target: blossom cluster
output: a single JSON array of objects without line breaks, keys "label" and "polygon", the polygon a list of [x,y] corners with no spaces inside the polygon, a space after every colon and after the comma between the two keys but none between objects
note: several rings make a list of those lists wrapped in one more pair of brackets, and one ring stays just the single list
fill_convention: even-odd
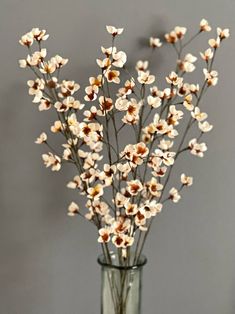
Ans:
[{"label": "blossom cluster", "polygon": [[[76,175],[67,183],[67,187],[76,191],[85,197],[86,207],[85,212],[74,200],[68,207],[68,216],[81,216],[97,226],[97,237],[107,255],[114,248],[120,250],[122,258],[126,258],[130,247],[135,250],[135,262],[142,250],[153,219],[161,212],[165,202],[170,201],[177,203],[181,198],[181,190],[192,185],[194,179],[189,175],[182,172],[178,187],[169,187],[171,173],[178,157],[184,152],[202,158],[207,150],[207,144],[201,141],[202,137],[213,128],[208,119],[208,115],[201,106],[201,100],[207,90],[218,83],[218,73],[213,67],[216,53],[224,39],[229,38],[229,30],[217,28],[217,36],[208,40],[208,47],[197,56],[185,51],[193,39],[213,29],[204,18],[200,23],[195,35],[185,41],[187,31],[186,27],[177,26],[165,36],[165,42],[151,36],[149,40],[149,46],[155,53],[164,43],[172,45],[177,54],[176,69],[166,75],[164,88],[161,88],[156,76],[151,73],[148,60],[140,60],[136,61],[135,74],[131,74],[127,67],[127,54],[116,47],[116,41],[124,29],[111,26],[105,27],[111,38],[111,47],[101,47],[101,57],[96,60],[98,67],[97,74],[89,78],[84,97],[76,96],[81,86],[76,81],[60,79],[60,71],[69,61],[59,55],[47,58],[47,50],[41,45],[49,36],[44,29],[34,28],[18,41],[29,50],[25,59],[19,60],[20,68],[29,68],[36,77],[27,82],[29,93],[40,111],[54,110],[56,118],[50,128],[51,134],[62,134],[63,141],[59,152],[48,141],[48,134],[42,132],[36,140],[36,144],[44,144],[48,151],[42,155],[43,163],[53,171],[59,171],[65,162],[75,165]],[[192,73],[196,68],[199,56],[203,64],[202,71],[202,84],[186,81],[186,74]],[[126,132],[133,133],[133,141],[124,146],[122,139]],[[179,131],[179,124],[183,124],[182,135]],[[36,50],[31,50],[36,44]],[[190,130],[194,131],[193,137]]]}]

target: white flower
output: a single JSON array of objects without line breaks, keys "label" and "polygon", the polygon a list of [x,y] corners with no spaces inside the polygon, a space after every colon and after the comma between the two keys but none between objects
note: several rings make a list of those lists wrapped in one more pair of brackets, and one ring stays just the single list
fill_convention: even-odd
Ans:
[{"label": "white flower", "polygon": [[224,29],[222,29],[218,27],[217,30],[217,34],[221,40],[222,40],[229,37],[230,35],[229,30],[228,28]]},{"label": "white flower", "polygon": [[186,27],[176,26],[174,30],[178,39],[182,39],[186,33],[187,32],[187,28]]},{"label": "white flower", "polygon": [[35,143],[37,144],[41,144],[46,142],[47,140],[47,135],[44,131],[43,133],[41,133],[39,137],[36,139]]},{"label": "white flower", "polygon": [[179,77],[173,70],[166,78],[167,83],[172,84],[175,86],[178,86],[182,84],[183,80],[183,78]]},{"label": "white flower", "polygon": [[210,46],[211,47],[215,49],[219,48],[220,46],[220,40],[221,42],[220,37],[215,38],[217,39],[209,39],[208,43]]},{"label": "white flower", "polygon": [[149,42],[150,47],[154,48],[159,47],[163,46],[162,45],[162,44],[159,38],[150,37]]},{"label": "white flower", "polygon": [[68,60],[69,59],[65,59],[58,55],[54,56],[56,57],[51,58],[51,62],[54,63],[57,68],[60,68],[67,64]]},{"label": "white flower", "polygon": [[204,67],[203,72],[205,76],[205,80],[207,81],[208,86],[215,86],[217,84],[218,80],[218,72],[214,70],[210,71],[210,72],[206,69]]},{"label": "white flower", "polygon": [[127,182],[127,191],[132,195],[136,195],[141,191],[143,190],[143,186],[141,182],[138,180],[134,180]]},{"label": "white flower", "polygon": [[206,119],[208,115],[206,114],[208,113],[201,112],[199,108],[200,107],[195,107],[194,111],[191,112],[191,116],[198,121],[202,122],[202,121]]},{"label": "white flower", "polygon": [[71,202],[68,208],[68,216],[71,216],[72,217],[79,213],[79,207],[75,202]]},{"label": "white flower", "polygon": [[71,189],[75,189],[80,187],[81,186],[81,182],[80,175],[79,177],[78,175],[74,177],[73,180],[73,181],[68,182],[67,187]]},{"label": "white flower", "polygon": [[205,60],[207,62],[211,59],[212,59],[214,54],[211,48],[208,48],[204,53],[200,52],[200,54],[203,60]]},{"label": "white flower", "polygon": [[113,53],[113,59],[114,61],[112,63],[113,66],[121,68],[123,67],[127,60],[127,57],[125,52],[121,51],[120,51],[116,53]]},{"label": "white flower", "polygon": [[122,34],[122,33],[124,29],[125,28],[117,28],[113,26],[106,26],[106,28],[107,32],[113,36],[114,37],[118,35]]},{"label": "white flower", "polygon": [[193,183],[193,177],[187,176],[183,173],[182,175],[181,173],[181,183],[186,186],[191,186]]},{"label": "white flower", "polygon": [[20,44],[24,46],[27,46],[28,47],[32,45],[34,41],[34,37],[32,33],[30,32],[22,36],[20,40],[19,41]]},{"label": "white flower", "polygon": [[50,100],[46,98],[42,98],[41,100],[40,98],[40,103],[39,108],[38,106],[39,111],[45,111],[50,109],[51,108],[51,104]]},{"label": "white flower", "polygon": [[51,166],[52,171],[59,171],[61,167],[61,161],[60,157],[56,156],[58,155],[53,155],[53,154],[49,152],[48,154],[44,154],[43,153],[42,158],[46,167],[50,167]]},{"label": "white flower", "polygon": [[157,108],[161,106],[162,101],[160,97],[154,97],[150,95],[147,97],[147,101],[150,106],[154,108]]},{"label": "white flower", "polygon": [[110,241],[110,235],[111,231],[110,228],[107,227],[99,229],[99,235],[100,235],[98,239],[98,242],[101,243],[106,243]]},{"label": "white flower", "polygon": [[102,196],[104,192],[103,191],[103,186],[101,184],[97,184],[93,187],[88,188],[87,193],[88,191],[88,198],[92,198],[92,199],[96,200],[100,198],[100,196]]},{"label": "white flower", "polygon": [[212,38],[208,40],[208,43],[210,47],[215,49],[219,48],[220,44],[220,39],[218,36],[216,39]]},{"label": "white flower", "polygon": [[202,122],[204,123],[200,122],[199,122],[198,126],[201,131],[205,133],[211,131],[213,127],[213,125],[209,124],[209,122],[207,121]]},{"label": "white flower", "polygon": [[211,31],[211,27],[206,19],[202,19],[200,22],[200,31],[204,31],[207,32]]},{"label": "white flower", "polygon": [[48,39],[49,35],[50,34],[46,34],[46,30],[41,30],[38,28],[33,28],[31,31],[31,33],[36,41],[39,41],[43,40],[44,41]]},{"label": "white flower", "polygon": [[181,196],[176,188],[173,187],[169,192],[170,196],[168,197],[175,203],[177,203],[181,198]]},{"label": "white flower", "polygon": [[40,70],[41,73],[46,74],[51,74],[55,72],[56,68],[56,64],[53,62],[50,61],[42,63]]},{"label": "white flower", "polygon": [[21,59],[20,58],[19,63],[20,68],[26,68],[27,66],[28,65],[26,60],[25,59]]},{"label": "white flower", "polygon": [[144,71],[139,71],[138,74],[138,78],[137,78],[140,84],[151,84],[155,81],[155,77],[154,75],[150,75],[150,72],[149,71],[143,72]]},{"label": "white flower", "polygon": [[143,61],[139,60],[136,64],[136,70],[137,72],[142,71],[143,71],[143,72],[147,70],[149,62],[147,61]]},{"label": "white flower", "polygon": [[191,140],[190,140],[189,144],[189,148],[192,154],[199,157],[203,157],[204,156],[204,152],[207,151],[207,147],[205,143],[198,143],[196,138],[195,138]]},{"label": "white flower", "polygon": [[120,77],[119,79],[120,72],[115,70],[107,70],[105,73],[105,77],[106,77],[108,82],[112,82],[118,84],[120,83]]},{"label": "white flower", "polygon": [[195,65],[192,63],[195,63],[197,59],[196,57],[189,53],[188,53],[182,61],[179,61],[179,66],[181,70],[187,73],[190,73],[194,71],[195,69]]},{"label": "white flower", "polygon": [[53,126],[51,126],[51,130],[53,133],[57,133],[62,131],[63,130],[63,126],[61,122],[62,121],[56,120],[58,121],[55,121]]},{"label": "white flower", "polygon": [[184,100],[183,104],[186,109],[190,111],[192,111],[194,109],[194,105],[192,103],[192,94],[188,94],[184,99]]},{"label": "white flower", "polygon": [[169,166],[174,164],[174,158],[176,154],[175,152],[168,152],[170,151],[163,152],[162,150],[158,149],[156,149],[154,153],[154,156],[158,157],[160,161],[164,163],[164,165]]}]

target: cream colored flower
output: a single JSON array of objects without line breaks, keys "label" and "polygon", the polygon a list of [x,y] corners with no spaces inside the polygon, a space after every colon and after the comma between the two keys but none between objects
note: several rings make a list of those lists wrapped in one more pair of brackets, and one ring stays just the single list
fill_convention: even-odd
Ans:
[{"label": "cream colored flower", "polygon": [[150,219],[152,217],[156,216],[156,214],[160,213],[162,209],[162,205],[161,203],[157,203],[154,199],[153,201],[146,201],[140,208],[140,212],[146,219]]},{"label": "cream colored flower", "polygon": [[165,34],[165,38],[168,43],[175,44],[178,40],[177,35],[175,31],[171,31],[170,33]]},{"label": "cream colored flower", "polygon": [[112,54],[113,58],[113,60],[112,65],[116,67],[123,68],[124,64],[126,63],[127,59],[126,53],[122,51],[118,51],[120,52],[114,53]]},{"label": "cream colored flower", "polygon": [[52,171],[59,171],[61,167],[61,161],[60,157],[56,156],[58,155],[53,155],[53,154],[49,152],[48,154],[44,154],[43,153],[42,158],[46,167],[51,167]]},{"label": "cream colored flower", "polygon": [[27,60],[23,59],[21,59],[20,58],[19,63],[20,68],[26,68],[28,65]]},{"label": "cream colored flower", "polygon": [[129,198],[125,196],[121,193],[117,192],[115,198],[115,205],[118,207],[124,207],[126,203],[130,202],[129,201]]},{"label": "cream colored flower", "polygon": [[162,46],[162,44],[159,38],[150,37],[149,42],[150,47],[153,48],[157,48],[158,46],[158,48]]},{"label": "cream colored flower", "polygon": [[122,33],[124,29],[125,28],[117,28],[113,26],[106,26],[106,28],[107,32],[113,36],[114,37],[118,35],[122,34]]},{"label": "cream colored flower", "polygon": [[142,84],[151,84],[155,81],[155,77],[154,75],[150,75],[150,72],[148,71],[139,71],[138,74],[138,78],[137,78],[139,83]]},{"label": "cream colored flower", "polygon": [[54,56],[52,59],[51,57],[51,62],[55,64],[56,68],[60,68],[67,64],[68,63],[68,59],[62,58],[61,56],[58,55]]},{"label": "cream colored flower", "polygon": [[206,69],[204,67],[203,72],[205,76],[205,80],[207,81],[208,86],[215,86],[218,82],[218,72],[214,70],[210,71],[210,72]]},{"label": "cream colored flower", "polygon": [[136,70],[137,72],[141,71],[145,72],[148,68],[149,63],[150,62],[146,61],[139,60],[136,64]]},{"label": "cream colored flower", "polygon": [[84,99],[87,101],[93,101],[97,99],[97,94],[99,90],[97,86],[89,86],[85,88],[86,95],[85,95]]},{"label": "cream colored flower", "polygon": [[185,27],[176,26],[174,30],[178,39],[182,39],[186,33],[187,32],[187,28]]},{"label": "cream colored flower", "polygon": [[118,91],[118,92],[117,96],[120,97],[126,96],[131,94],[133,91],[135,86],[135,82],[132,80],[127,80],[124,85],[124,87],[120,88]]},{"label": "cream colored flower", "polygon": [[195,138],[191,140],[190,140],[189,144],[189,148],[192,154],[199,157],[203,157],[204,156],[204,152],[207,151],[207,147],[205,143],[198,143],[196,138]]},{"label": "cream colored flower", "polygon": [[220,40],[221,42],[220,37],[215,38],[217,39],[209,39],[208,43],[210,46],[211,47],[215,49],[219,48],[220,46]]},{"label": "cream colored flower", "polygon": [[193,177],[187,176],[183,173],[182,175],[181,173],[181,183],[186,186],[191,186],[193,183]]},{"label": "cream colored flower", "polygon": [[167,83],[171,84],[175,86],[178,86],[182,84],[183,80],[183,78],[179,77],[173,70],[166,78]]},{"label": "cream colored flower", "polygon": [[150,106],[154,108],[157,108],[161,106],[162,101],[160,97],[154,97],[151,95],[150,94],[147,98],[147,101]]},{"label": "cream colored flower", "polygon": [[207,117],[208,116],[207,113],[201,112],[199,107],[195,107],[194,111],[191,112],[191,116],[196,120],[200,122],[204,121]]},{"label": "cream colored flower", "polygon": [[22,36],[20,40],[19,39],[19,43],[23,46],[25,46],[29,47],[33,44],[34,40],[34,38],[33,34],[29,32],[29,33],[26,34]]},{"label": "cream colored flower", "polygon": [[47,135],[44,131],[43,133],[41,133],[39,137],[36,139],[35,143],[37,144],[41,144],[46,142],[47,140]]},{"label": "cream colored flower", "polygon": [[118,84],[120,83],[120,77],[119,79],[120,72],[115,70],[107,70],[105,73],[105,77],[106,77],[108,82],[112,82]]},{"label": "cream colored flower", "polygon": [[79,212],[79,207],[75,202],[71,202],[71,203],[68,208],[68,216],[71,216],[72,217],[78,214]]},{"label": "cream colored flower", "polygon": [[141,227],[139,226],[144,226],[146,223],[146,219],[145,215],[143,215],[139,210],[135,216],[135,222],[136,226]]},{"label": "cream colored flower", "polygon": [[143,190],[143,186],[141,182],[138,180],[131,180],[133,181],[128,181],[127,184],[127,190],[132,196],[135,195],[136,195]]},{"label": "cream colored flower", "polygon": [[80,85],[75,82],[76,81],[71,81],[63,80],[60,86],[61,92],[59,93],[59,97],[63,98],[64,97],[72,96],[74,93],[80,89]]},{"label": "cream colored flower", "polygon": [[205,60],[207,62],[212,59],[214,54],[211,48],[208,48],[204,53],[200,52],[200,54],[203,60]]},{"label": "cream colored flower", "polygon": [[182,119],[184,114],[183,111],[179,110],[176,109],[175,105],[171,105],[170,107],[169,105],[169,111],[167,121],[168,125],[172,125],[174,126],[179,124],[178,120]]},{"label": "cream colored flower", "polygon": [[93,187],[88,188],[87,192],[88,194],[88,198],[92,198],[92,199],[96,200],[100,198],[100,196],[102,196],[104,192],[103,191],[103,186],[101,184],[97,184]]},{"label": "cream colored flower", "polygon": [[62,121],[57,120],[59,121],[55,121],[53,126],[51,126],[51,130],[53,133],[57,133],[62,131],[63,130],[63,126],[61,122]]},{"label": "cream colored flower", "polygon": [[56,68],[56,64],[53,62],[49,61],[47,62],[43,62],[40,69],[40,72],[44,74],[51,74],[55,72]]},{"label": "cream colored flower", "polygon": [[195,67],[194,63],[195,63],[197,59],[198,58],[192,55],[193,54],[188,53],[181,62],[180,60],[179,62],[179,66],[180,70],[181,70],[187,73],[190,73],[194,71],[196,67]]},{"label": "cream colored flower", "polygon": [[85,110],[83,114],[84,114],[85,118],[84,117],[84,121],[88,122],[94,120],[97,114],[97,108],[95,106],[91,106],[90,110]]},{"label": "cream colored flower", "polygon": [[160,197],[161,193],[162,188],[163,190],[163,185],[157,182],[156,178],[152,177],[150,181],[148,181],[145,185],[148,192],[150,192],[151,195],[156,197]]},{"label": "cream colored flower", "polygon": [[110,241],[110,237],[111,231],[109,227],[107,227],[99,229],[99,235],[98,242],[101,243],[106,243]]},{"label": "cream colored flower", "polygon": [[50,109],[52,105],[49,99],[45,98],[41,98],[40,100],[40,104],[38,108],[40,112],[41,111],[45,111]]},{"label": "cream colored flower", "polygon": [[164,165],[169,166],[174,164],[174,158],[176,154],[175,152],[168,152],[170,151],[163,152],[162,150],[158,149],[156,149],[153,156],[157,157],[159,160],[159,164],[160,166],[163,161]]},{"label": "cream colored flower", "polygon": [[202,32],[203,31],[207,32],[211,31],[211,27],[206,19],[202,19],[200,22],[200,31]]},{"label": "cream colored flower", "polygon": [[194,105],[192,103],[192,94],[187,94],[189,95],[185,96],[184,100],[183,105],[187,110],[192,111],[194,109]]},{"label": "cream colored flower", "polygon": [[73,179],[73,181],[68,182],[67,187],[71,189],[76,189],[81,187],[81,181],[80,176],[76,175]]},{"label": "cream colored flower", "polygon": [[200,130],[204,133],[211,131],[213,127],[214,126],[208,123],[210,122],[206,121],[203,121],[205,122],[199,122],[198,126]]},{"label": "cream colored flower", "polygon": [[138,211],[138,208],[136,204],[134,204],[127,202],[129,203],[127,203],[123,206],[125,206],[125,211],[126,215],[130,215],[131,216],[135,215]]},{"label": "cream colored flower", "polygon": [[174,143],[173,141],[163,139],[161,140],[160,141],[160,142],[158,146],[161,150],[165,150],[166,151],[170,149],[170,147],[171,149]]},{"label": "cream colored flower", "polygon": [[102,110],[98,110],[97,113],[97,114],[101,116],[103,115],[107,115],[105,114],[113,109],[113,102],[111,98],[103,97],[105,96],[100,96],[99,99],[100,109]]},{"label": "cream colored flower", "polygon": [[170,196],[168,197],[175,203],[177,203],[181,198],[181,196],[176,188],[173,187],[169,192]]},{"label": "cream colored flower", "polygon": [[46,30],[41,30],[38,28],[33,28],[31,31],[32,36],[33,36],[36,41],[44,41],[48,39],[49,35],[50,34],[46,34]]},{"label": "cream colored flower", "polygon": [[228,38],[230,35],[229,30],[228,28],[224,29],[222,29],[218,27],[217,30],[217,34],[221,40]]}]

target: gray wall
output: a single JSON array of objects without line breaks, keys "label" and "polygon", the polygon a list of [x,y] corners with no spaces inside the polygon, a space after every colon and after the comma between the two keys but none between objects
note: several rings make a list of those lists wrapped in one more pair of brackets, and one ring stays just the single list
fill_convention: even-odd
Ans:
[{"label": "gray wall", "polygon": [[[64,71],[65,76],[79,81],[83,87],[87,82],[87,77],[96,71],[95,59],[98,55],[100,44],[108,45],[108,39],[104,28],[106,24],[125,26],[125,31],[119,42],[122,47],[134,61],[149,54],[141,45],[142,38],[168,31],[177,24],[186,26],[193,31],[202,17],[206,17],[213,25],[230,26],[233,36],[219,52],[215,67],[220,73],[219,85],[206,95],[205,101],[214,130],[209,136],[209,150],[204,159],[188,158],[179,161],[180,168],[195,175],[195,183],[177,206],[168,206],[156,221],[145,250],[149,260],[144,276],[144,314],[235,314],[235,240],[234,171],[235,152],[234,137],[234,117],[235,113],[234,94],[234,66],[235,0],[178,0],[130,0],[126,1],[120,0],[76,0],[58,1],[0,0],[0,65],[0,120],[1,161],[0,212],[0,314],[99,314],[99,302],[100,274],[96,260],[98,249],[95,230],[89,225],[78,219],[69,219],[66,214],[67,204],[74,198],[74,194],[65,188],[65,184],[72,174],[69,168],[58,174],[44,169],[41,160],[41,148],[33,143],[36,136],[49,125],[50,117],[45,113],[39,114],[27,94],[25,85],[30,74],[18,69],[17,60],[24,57],[24,49],[18,45],[19,36],[35,26],[46,28],[51,35],[48,47],[50,54],[59,53],[69,58],[70,62]],[[153,69],[159,77],[164,77],[173,65],[166,62],[174,55],[170,47],[164,47],[153,62]],[[205,38],[191,46],[193,51],[201,50],[207,46]]]}]

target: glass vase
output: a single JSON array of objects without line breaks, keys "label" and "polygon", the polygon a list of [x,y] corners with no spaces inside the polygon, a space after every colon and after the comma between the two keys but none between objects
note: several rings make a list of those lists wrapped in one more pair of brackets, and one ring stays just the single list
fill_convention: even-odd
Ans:
[{"label": "glass vase", "polygon": [[142,278],[142,270],[147,261],[146,257],[142,255],[139,259],[137,263],[131,266],[120,265],[118,256],[115,254],[110,254],[110,263],[106,262],[104,255],[99,256],[98,262],[101,266],[102,283],[101,290],[101,314],[141,314],[141,300]]}]

